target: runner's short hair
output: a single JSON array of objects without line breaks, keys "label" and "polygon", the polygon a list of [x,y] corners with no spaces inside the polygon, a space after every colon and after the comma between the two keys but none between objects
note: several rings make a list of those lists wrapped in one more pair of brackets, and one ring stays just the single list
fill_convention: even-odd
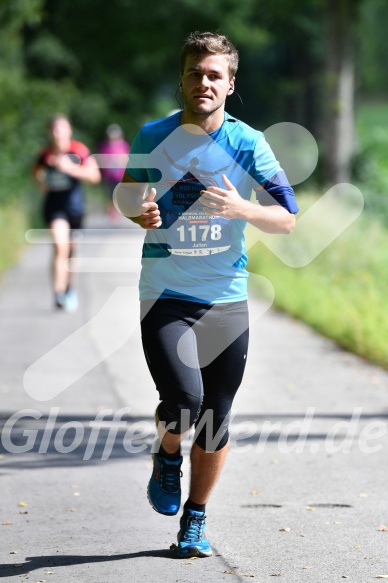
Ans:
[{"label": "runner's short hair", "polygon": [[223,54],[228,57],[229,63],[229,73],[231,78],[236,74],[238,67],[238,51],[228,38],[224,35],[210,32],[200,32],[196,31],[189,34],[189,35],[185,40],[181,52],[181,67],[183,72],[186,60],[189,55],[199,59],[202,56],[206,54]]},{"label": "runner's short hair", "polygon": [[61,120],[66,120],[69,124],[71,127],[72,125],[69,118],[66,114],[60,113],[53,113],[48,120],[48,124],[47,124],[49,129],[53,129],[52,128],[56,121]]}]

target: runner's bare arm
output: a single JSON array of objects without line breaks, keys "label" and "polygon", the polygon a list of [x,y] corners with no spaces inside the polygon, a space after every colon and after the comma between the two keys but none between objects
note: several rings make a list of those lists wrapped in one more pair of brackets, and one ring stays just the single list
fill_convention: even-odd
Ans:
[{"label": "runner's bare arm", "polygon": [[61,171],[78,180],[94,184],[101,182],[101,174],[94,156],[90,156],[81,164],[74,163],[68,155],[59,155],[54,158],[56,168]]},{"label": "runner's bare arm", "polygon": [[46,172],[44,168],[44,167],[39,164],[37,164],[33,167],[32,172],[33,176],[36,184],[39,189],[40,190],[44,193],[46,193],[48,189],[46,182]]},{"label": "runner's bare arm", "polygon": [[154,200],[156,193],[156,189],[152,188],[148,191],[148,184],[136,182],[127,172],[125,172],[121,183],[116,186],[114,193],[114,199],[117,207],[123,215],[131,220],[145,229],[157,229],[162,223],[157,203]]}]

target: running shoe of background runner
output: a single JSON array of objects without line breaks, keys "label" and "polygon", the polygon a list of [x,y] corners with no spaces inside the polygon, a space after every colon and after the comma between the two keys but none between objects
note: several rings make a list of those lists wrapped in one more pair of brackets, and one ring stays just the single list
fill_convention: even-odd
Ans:
[{"label": "running shoe of background runner", "polygon": [[66,311],[71,312],[75,312],[78,308],[78,298],[77,294],[73,289],[69,289],[66,293],[65,305],[64,307]]},{"label": "running shoe of background runner", "polygon": [[66,294],[64,293],[56,293],[55,296],[55,306],[59,309],[65,309],[66,305]]}]

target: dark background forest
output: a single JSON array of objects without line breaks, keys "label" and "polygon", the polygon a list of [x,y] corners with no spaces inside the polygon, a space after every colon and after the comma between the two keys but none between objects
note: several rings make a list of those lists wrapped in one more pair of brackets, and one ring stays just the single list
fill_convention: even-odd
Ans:
[{"label": "dark background forest", "polygon": [[[228,110],[256,128],[263,130],[275,122],[286,121],[299,123],[311,131],[321,146],[321,165],[316,174],[317,180],[336,181],[362,177],[368,162],[363,160],[355,124],[357,110],[364,104],[383,103],[388,93],[388,76],[385,65],[385,42],[388,8],[385,0],[274,0],[270,3],[259,0],[213,0],[205,6],[196,0],[170,0],[166,2],[131,0],[0,0],[1,31],[0,98],[1,119],[1,201],[14,197],[16,191],[24,188],[24,176],[45,136],[45,123],[50,114],[59,111],[71,116],[78,137],[86,141],[92,150],[103,136],[106,125],[115,121],[122,126],[129,141],[147,119],[163,116],[178,104],[175,97],[179,76],[179,54],[183,39],[192,30],[217,30],[228,35],[239,48],[240,58],[237,87],[242,103],[236,94],[228,103]],[[374,145],[366,141],[362,146],[369,149]]]}]

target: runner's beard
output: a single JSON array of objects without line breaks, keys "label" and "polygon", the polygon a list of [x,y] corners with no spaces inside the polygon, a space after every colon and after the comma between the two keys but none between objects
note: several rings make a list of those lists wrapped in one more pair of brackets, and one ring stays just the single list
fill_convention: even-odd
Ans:
[{"label": "runner's beard", "polygon": [[212,106],[210,110],[209,109],[203,110],[200,104],[195,104],[195,98],[190,99],[192,100],[184,99],[184,104],[187,109],[192,113],[203,118],[211,117],[215,112],[223,106],[225,102],[222,102],[218,104],[214,104],[213,101],[209,100]]}]

